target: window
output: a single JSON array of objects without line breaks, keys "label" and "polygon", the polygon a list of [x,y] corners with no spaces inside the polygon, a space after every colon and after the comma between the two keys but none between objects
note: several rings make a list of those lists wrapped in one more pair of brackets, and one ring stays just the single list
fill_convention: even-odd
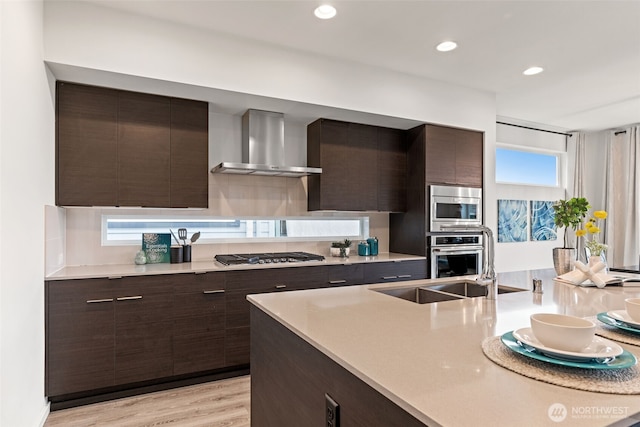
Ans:
[{"label": "window", "polygon": [[170,233],[171,229],[176,236],[178,228],[187,228],[189,238],[198,230],[201,234],[198,242],[207,243],[293,241],[327,241],[348,238],[352,240],[363,240],[369,236],[369,217],[308,217],[274,218],[211,218],[151,216],[102,215],[102,246],[137,245],[141,243],[142,233]]},{"label": "window", "polygon": [[556,187],[560,186],[560,154],[554,153],[548,153],[540,151],[528,151],[502,147],[496,148],[496,182],[503,184],[517,184]]}]

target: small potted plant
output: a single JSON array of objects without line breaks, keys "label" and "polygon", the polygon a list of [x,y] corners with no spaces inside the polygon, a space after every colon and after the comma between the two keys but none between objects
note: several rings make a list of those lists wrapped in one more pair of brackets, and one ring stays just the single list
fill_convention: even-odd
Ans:
[{"label": "small potted plant", "polygon": [[351,242],[349,239],[345,239],[342,241],[331,242],[331,248],[330,250],[331,256],[338,257],[348,257],[350,250]]},{"label": "small potted plant", "polygon": [[576,249],[568,246],[567,232],[569,228],[573,228],[574,232],[578,230],[590,207],[586,198],[580,197],[575,197],[568,200],[560,200],[554,203],[553,208],[555,213],[554,222],[557,227],[564,227],[563,248],[553,248],[553,254],[554,268],[559,276],[570,271],[574,268],[574,264],[576,257]]}]

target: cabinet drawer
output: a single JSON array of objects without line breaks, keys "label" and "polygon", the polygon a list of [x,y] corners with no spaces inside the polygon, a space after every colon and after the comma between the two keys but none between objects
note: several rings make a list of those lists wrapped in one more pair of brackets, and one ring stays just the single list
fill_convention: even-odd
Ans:
[{"label": "cabinet drawer", "polygon": [[310,267],[264,268],[266,269],[237,271],[227,272],[226,283],[226,288],[228,291],[239,290],[246,290],[250,293],[260,293],[291,288],[296,289],[303,289],[311,287],[309,286],[320,287],[324,283],[326,276],[326,270],[324,266],[314,266]]},{"label": "cabinet drawer", "polygon": [[328,273],[327,282],[329,286],[344,286],[360,284],[364,282],[364,264],[354,264],[352,265],[341,265],[329,266],[327,267]]},{"label": "cabinet drawer", "polygon": [[371,263],[365,264],[365,270],[364,279],[366,284],[423,279],[427,276],[427,260],[411,260],[408,261]]}]

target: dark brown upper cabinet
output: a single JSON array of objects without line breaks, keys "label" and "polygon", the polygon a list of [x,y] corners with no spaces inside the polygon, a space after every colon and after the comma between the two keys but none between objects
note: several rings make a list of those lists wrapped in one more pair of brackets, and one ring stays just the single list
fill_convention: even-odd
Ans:
[{"label": "dark brown upper cabinet", "polygon": [[119,92],[118,113],[118,205],[127,206],[171,207],[171,196],[170,187],[171,175],[170,164],[171,140],[170,127],[171,107],[170,98],[153,95],[125,92]]},{"label": "dark brown upper cabinet", "polygon": [[484,137],[482,132],[428,124],[430,125],[421,125],[406,131],[407,141],[407,188],[406,211],[402,213],[392,213],[389,218],[389,251],[394,252],[426,256],[426,243],[424,237],[428,231],[430,209],[427,191],[431,184],[449,185],[482,188],[483,182],[483,141]]},{"label": "dark brown upper cabinet", "polygon": [[406,210],[406,179],[407,157],[405,132],[403,130],[378,127],[377,132],[378,150],[377,154],[378,206],[378,211],[401,212]]},{"label": "dark brown upper cabinet", "polygon": [[483,180],[483,134],[480,132],[434,125],[425,125],[426,151],[426,183],[431,184],[440,184],[482,188]]},{"label": "dark brown upper cabinet", "polygon": [[208,179],[209,175],[208,162],[208,104],[204,102],[172,98],[171,103],[171,179],[170,183],[172,207],[208,207]]},{"label": "dark brown upper cabinet", "polygon": [[118,91],[109,89],[57,82],[56,98],[56,205],[97,206],[116,205],[118,198],[118,178],[117,174],[118,164]]},{"label": "dark brown upper cabinet", "polygon": [[56,204],[60,206],[100,206],[189,207],[207,208],[208,204],[208,103],[62,82],[58,82],[56,96]]},{"label": "dark brown upper cabinet", "polygon": [[314,167],[320,167],[324,170],[321,175],[313,175],[308,177],[308,210],[377,211],[403,211],[405,203],[405,185],[406,151],[403,131],[360,124],[324,119],[320,119],[307,126],[307,165]]}]

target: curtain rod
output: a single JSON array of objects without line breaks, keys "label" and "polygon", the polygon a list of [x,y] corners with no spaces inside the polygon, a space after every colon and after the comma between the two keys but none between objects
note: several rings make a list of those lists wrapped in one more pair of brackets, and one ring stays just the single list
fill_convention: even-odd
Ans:
[{"label": "curtain rod", "polygon": [[497,124],[499,124],[516,127],[532,130],[551,133],[556,134],[567,136],[571,136],[571,134],[564,133],[560,132],[541,129],[530,127],[519,125],[504,122],[496,121]]},{"label": "curtain rod", "polygon": [[616,134],[616,136],[620,134],[625,134],[626,132],[626,130],[622,130],[624,131],[619,131],[614,133],[615,136]]}]

